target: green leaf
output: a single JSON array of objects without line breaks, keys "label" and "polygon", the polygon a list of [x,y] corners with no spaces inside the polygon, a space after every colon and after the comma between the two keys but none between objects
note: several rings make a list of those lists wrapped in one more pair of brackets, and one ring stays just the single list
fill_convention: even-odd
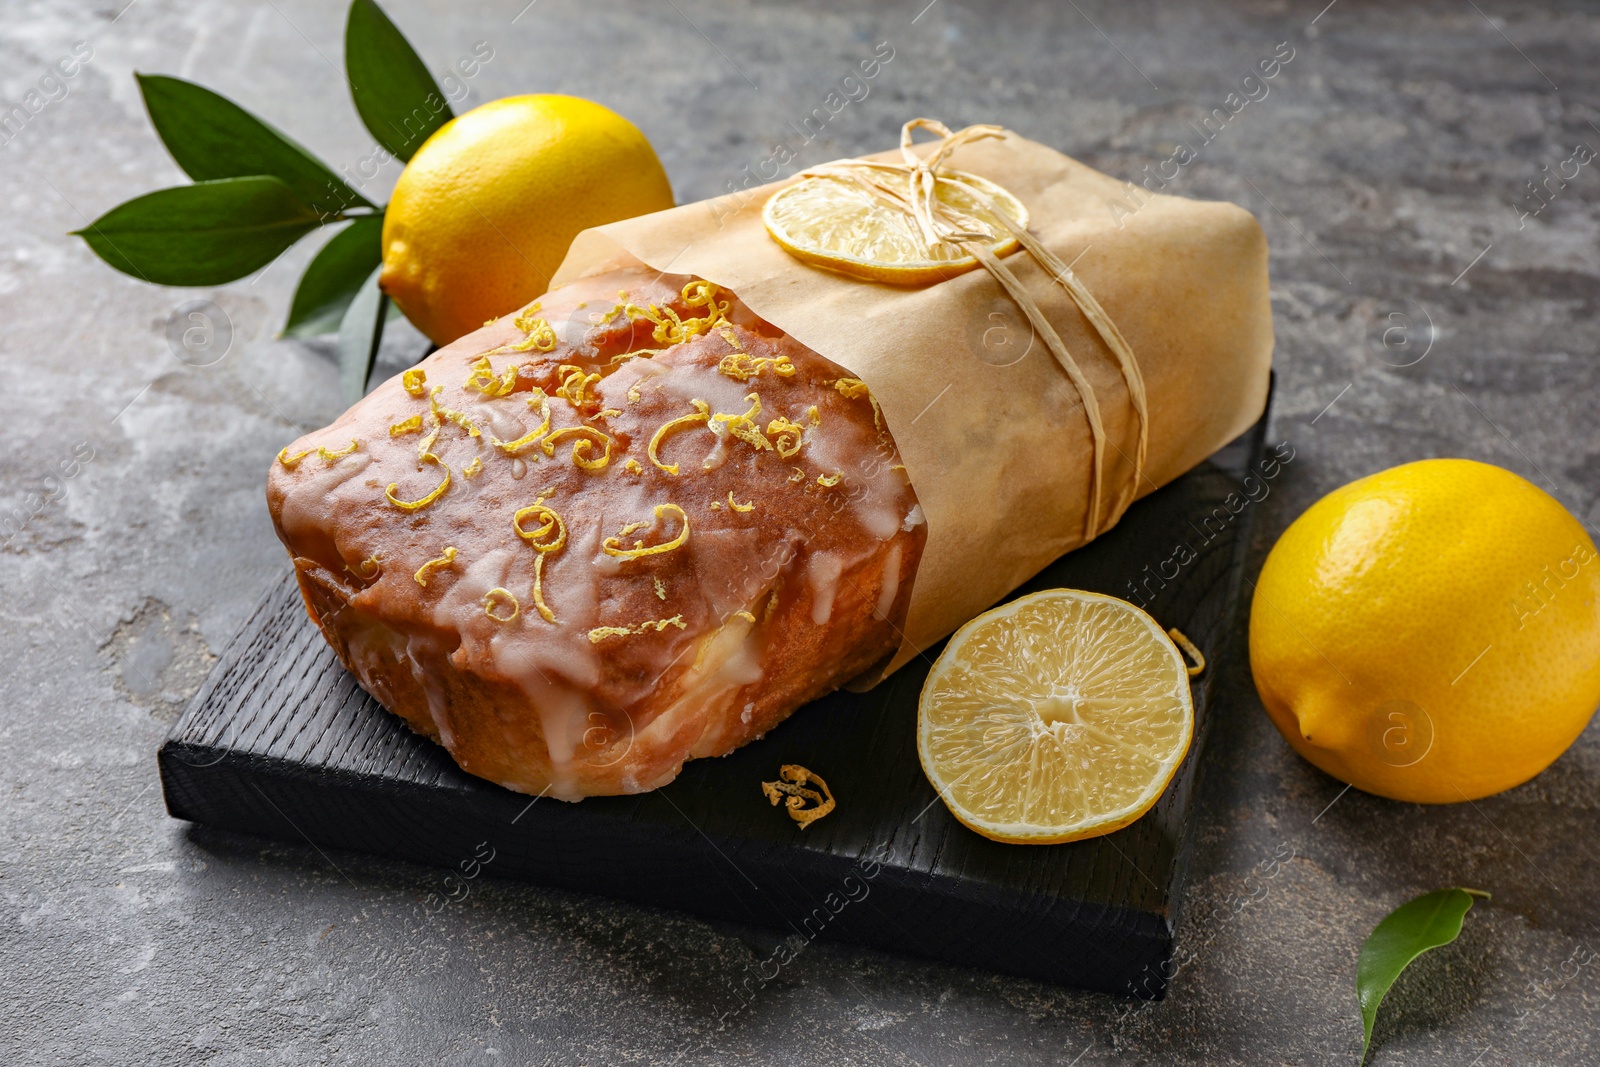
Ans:
[{"label": "green leaf", "polygon": [[364,395],[382,336],[389,299],[378,287],[379,268],[372,271],[364,281],[347,308],[341,323],[338,341],[338,354],[341,388],[346,402],[353,404]]},{"label": "green leaf", "polygon": [[384,148],[402,161],[408,161],[428,136],[451,119],[454,114],[427,68],[398,29],[373,0],[352,0],[346,27],[345,50],[346,70],[355,106],[365,126]]},{"label": "green leaf", "polygon": [[153,192],[118,205],[75,234],[84,238],[94,252],[117,270],[156,284],[179,286],[210,286],[232,281],[271,263],[275,257],[319,224],[318,213],[276,177],[254,176],[207,181]]},{"label": "green leaf", "polygon": [[1408,965],[1425,951],[1451,943],[1460,933],[1464,917],[1476,897],[1489,898],[1489,894],[1477,890],[1452,888],[1432,892],[1414,899],[1396,909],[1380,922],[1363,944],[1358,962],[1357,991],[1363,1019],[1364,1037],[1361,1063],[1365,1061],[1378,1009],[1385,995]]},{"label": "green leaf", "polygon": [[291,336],[309,336],[339,331],[345,311],[368,277],[381,263],[381,238],[383,215],[379,214],[357,219],[330,239],[308,265],[297,287],[283,334]]},{"label": "green leaf", "polygon": [[197,84],[169,76],[135,74],[153,125],[177,164],[195,181],[261,175],[279,178],[317,210],[333,215],[352,207],[376,207],[303,147],[228,99]]}]

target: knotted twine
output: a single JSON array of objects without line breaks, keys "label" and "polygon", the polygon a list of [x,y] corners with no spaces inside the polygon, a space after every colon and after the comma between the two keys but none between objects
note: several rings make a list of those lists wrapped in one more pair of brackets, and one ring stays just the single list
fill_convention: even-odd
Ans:
[{"label": "knotted twine", "polygon": [[[1086,541],[1114,525],[1132,502],[1145,467],[1148,442],[1148,418],[1144,380],[1132,350],[1116,325],[1073,271],[963,174],[945,166],[946,159],[963,144],[1007,135],[1002,127],[980,123],[955,132],[936,120],[917,118],[903,124],[900,147],[904,162],[898,164],[859,159],[842,160],[804,171],[801,176],[833,178],[857,187],[878,206],[911,219],[930,259],[941,244],[953,245],[972,256],[1006,291],[1068,376],[1083,404],[1093,443],[1088,509],[1085,518]],[[1060,337],[1015,274],[988,247],[994,236],[983,221],[946,203],[935,194],[940,184],[958,188],[997,220],[1069,296],[1117,359],[1139,427],[1132,477],[1117,495],[1107,523],[1101,524],[1106,435],[1095,391]],[[920,128],[940,136],[932,152],[924,159],[912,149],[913,132]]]}]

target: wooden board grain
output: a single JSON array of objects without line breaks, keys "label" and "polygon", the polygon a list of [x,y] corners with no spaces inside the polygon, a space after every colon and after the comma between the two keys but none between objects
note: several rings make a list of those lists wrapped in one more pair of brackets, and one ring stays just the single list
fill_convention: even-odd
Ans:
[{"label": "wooden board grain", "polygon": [[[1195,681],[1196,741],[1170,788],[1150,813],[1117,834],[1064,846],[1006,846],[960,827],[938,800],[919,767],[915,746],[916,699],[936,648],[868,693],[838,692],[801,710],[765,738],[723,758],[690,762],[678,780],[657,792],[569,804],[519,795],[459,771],[441,749],[411,732],[360,689],[307,618],[291,574],[269,590],[172,730],[158,757],[171,815],[230,829],[454,868],[462,881],[483,874],[518,878],[777,929],[797,938],[847,941],[1049,981],[1138,996],[1162,996],[1192,835],[1194,786],[1240,596],[1241,572],[1252,512],[1240,487],[1263,453],[1264,420],[1196,470],[1136,504],[1112,532],[1058,561],[1013,595],[1065,585],[1132,598],[1135,588],[1162,627],[1178,626],[1210,657],[1211,667]],[[837,801],[836,811],[801,831],[760,789],[792,762],[823,776]]]}]

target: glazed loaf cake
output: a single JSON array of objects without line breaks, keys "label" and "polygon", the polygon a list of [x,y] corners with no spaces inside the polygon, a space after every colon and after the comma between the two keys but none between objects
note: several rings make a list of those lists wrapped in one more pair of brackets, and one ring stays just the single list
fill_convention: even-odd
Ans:
[{"label": "glazed loaf cake", "polygon": [[650,790],[673,780],[686,759],[726,754],[894,652],[925,536],[920,510],[879,410],[865,384],[749,312],[732,293],[695,278],[622,270],[572,284],[450,345],[376,389],[332,424],[286,447],[268,475],[267,500],[279,535],[291,555],[309,614],[365,689],[414,729],[443,745],[463,769],[515,790],[567,799]]}]

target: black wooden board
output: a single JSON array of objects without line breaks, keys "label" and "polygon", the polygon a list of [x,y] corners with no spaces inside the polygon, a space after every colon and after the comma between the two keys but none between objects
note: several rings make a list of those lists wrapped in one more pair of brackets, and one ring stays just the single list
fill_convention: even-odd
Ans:
[{"label": "black wooden board", "polygon": [[[1113,531],[1053,564],[1014,595],[1063,585],[1132,598],[1133,582],[1162,627],[1178,626],[1210,657],[1210,668],[1195,680],[1196,739],[1173,784],[1151,812],[1117,834],[1062,846],[1007,846],[962,828],[947,812],[920,770],[915,745],[916,700],[936,647],[867,694],[839,692],[801,710],[766,737],[724,758],[692,761],[672,785],[652,793],[568,803],[519,795],[459,771],[441,748],[411,732],[360,689],[308,619],[290,574],[268,591],[181,717],[158,755],[166,802],[172,816],[228,829],[420,861],[457,870],[455,886],[479,874],[521,878],[783,931],[796,937],[842,940],[1054,982],[1140,996],[1162,996],[1194,822],[1195,779],[1240,597],[1241,573],[1252,513],[1240,485],[1263,453],[1266,418],[1198,468],[1134,505]],[[791,762],[823,776],[837,801],[837,810],[802,831],[761,789]]]}]

